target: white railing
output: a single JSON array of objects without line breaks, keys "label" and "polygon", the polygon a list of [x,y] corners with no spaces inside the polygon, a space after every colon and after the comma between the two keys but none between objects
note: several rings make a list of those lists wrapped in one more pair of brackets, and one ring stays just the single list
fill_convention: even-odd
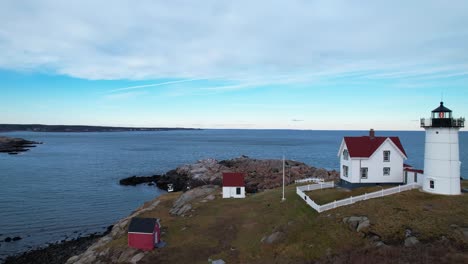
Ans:
[{"label": "white railing", "polygon": [[311,191],[321,189],[330,188],[334,188],[334,182],[332,181],[330,182],[329,182],[314,184],[296,187],[296,192],[307,204],[320,213],[321,211],[321,206],[317,204],[304,193],[304,191]]},{"label": "white railing", "polygon": [[414,189],[420,188],[420,185],[416,183],[413,183],[405,185],[400,185],[392,188],[386,189],[382,189],[378,191],[370,193],[366,193],[362,195],[348,198],[321,205],[316,204],[311,198],[304,193],[304,191],[310,191],[327,188],[334,188],[334,182],[329,183],[315,184],[304,186],[300,186],[296,188],[297,194],[310,206],[315,210],[320,213],[324,211],[339,207],[341,206],[350,205],[360,201],[381,197],[398,193]]},{"label": "white railing", "polygon": [[310,177],[310,178],[301,179],[299,180],[295,180],[295,183],[303,183],[308,182],[323,183],[324,181],[324,179],[322,178],[314,178]]}]

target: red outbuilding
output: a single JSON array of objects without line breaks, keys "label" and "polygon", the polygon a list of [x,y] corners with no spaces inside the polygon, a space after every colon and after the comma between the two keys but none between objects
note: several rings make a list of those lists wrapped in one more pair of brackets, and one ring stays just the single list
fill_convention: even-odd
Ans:
[{"label": "red outbuilding", "polygon": [[159,219],[153,218],[142,218],[134,217],[131,221],[128,228],[128,243],[129,247],[135,248],[143,250],[153,250],[160,241],[160,226]]}]

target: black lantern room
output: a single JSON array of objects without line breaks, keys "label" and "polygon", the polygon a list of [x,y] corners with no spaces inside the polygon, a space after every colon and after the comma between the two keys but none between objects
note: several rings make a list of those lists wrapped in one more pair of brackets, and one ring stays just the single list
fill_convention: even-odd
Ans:
[{"label": "black lantern room", "polygon": [[424,119],[426,118],[421,119],[421,127],[429,127],[442,128],[440,127],[451,128],[449,127],[459,128],[464,127],[464,123],[465,119],[464,118],[460,118],[454,119],[452,116],[452,111],[446,107],[444,106],[443,102],[440,102],[440,106],[433,110],[432,114],[430,119]]}]

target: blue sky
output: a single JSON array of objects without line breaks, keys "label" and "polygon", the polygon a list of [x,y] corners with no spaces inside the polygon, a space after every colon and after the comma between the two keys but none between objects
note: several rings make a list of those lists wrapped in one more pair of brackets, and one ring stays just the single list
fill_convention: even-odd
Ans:
[{"label": "blue sky", "polygon": [[205,1],[201,3],[190,1],[99,1],[45,1],[1,1],[0,6],[0,100],[0,123],[26,123],[166,127],[312,129],[352,129],[419,130],[419,117],[427,116],[443,97],[446,105],[458,116],[467,116],[468,106],[468,1],[364,1],[357,4],[350,1],[235,1]]}]

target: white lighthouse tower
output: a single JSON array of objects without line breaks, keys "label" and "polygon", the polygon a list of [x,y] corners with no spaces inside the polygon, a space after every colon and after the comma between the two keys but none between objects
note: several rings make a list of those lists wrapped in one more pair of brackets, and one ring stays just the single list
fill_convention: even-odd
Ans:
[{"label": "white lighthouse tower", "polygon": [[459,129],[464,127],[465,118],[458,118],[456,119],[452,117],[452,111],[444,106],[442,101],[439,107],[433,110],[430,118],[425,118],[421,119],[421,126],[426,130],[425,139],[424,174],[423,190],[432,193],[448,195],[461,195],[460,176],[459,144],[458,135]]}]

